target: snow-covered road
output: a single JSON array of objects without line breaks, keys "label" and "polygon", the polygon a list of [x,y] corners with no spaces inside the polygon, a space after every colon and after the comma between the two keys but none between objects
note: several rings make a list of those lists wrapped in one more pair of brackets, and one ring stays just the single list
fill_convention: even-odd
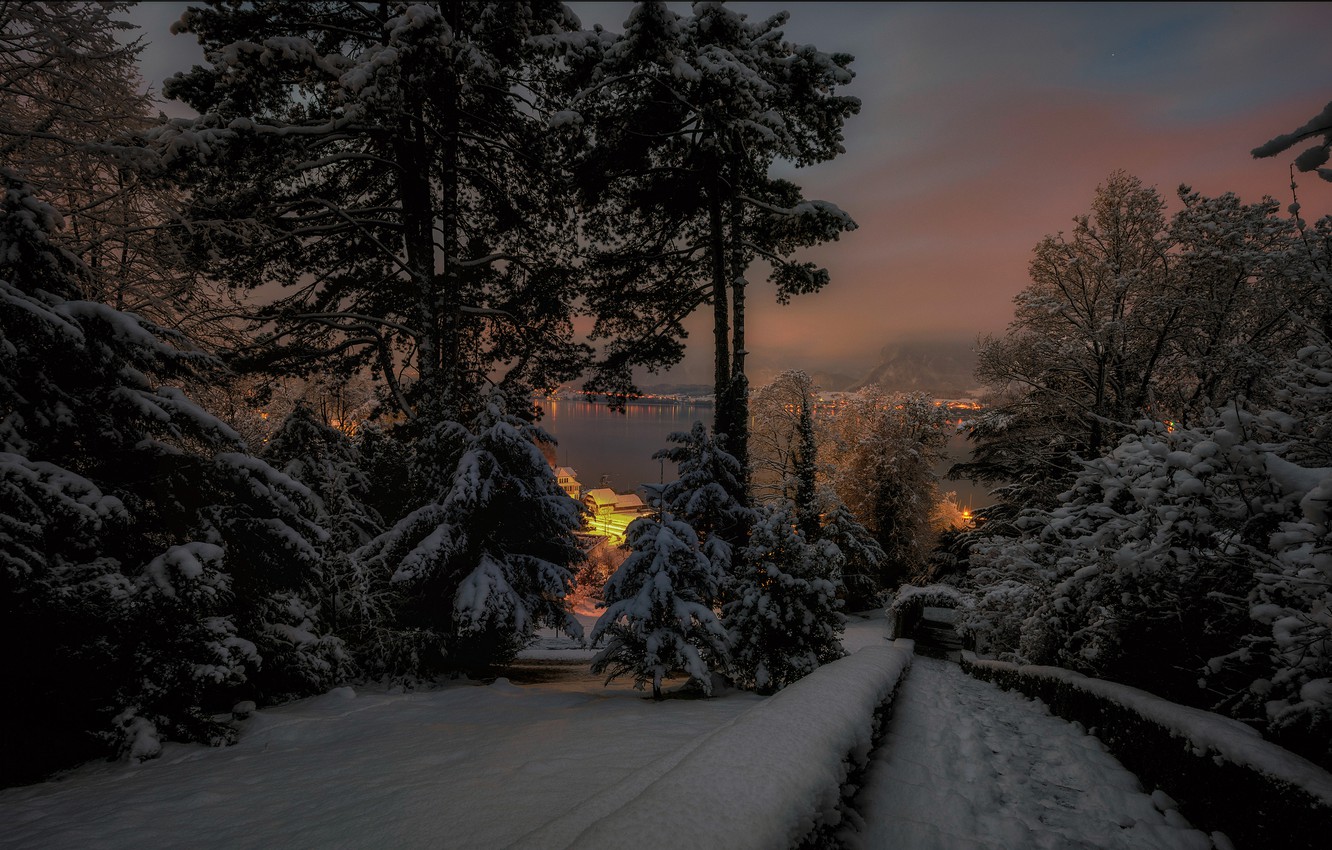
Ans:
[{"label": "snow-covered road", "polygon": [[874,757],[865,786],[855,803],[865,822],[861,834],[844,836],[849,844],[871,850],[891,848],[1185,848],[1205,850],[1213,845],[1208,835],[1190,828],[1164,795],[1143,793],[1137,779],[1080,728],[1050,714],[1043,704],[967,676],[955,664],[918,656],[897,698],[886,738]]}]

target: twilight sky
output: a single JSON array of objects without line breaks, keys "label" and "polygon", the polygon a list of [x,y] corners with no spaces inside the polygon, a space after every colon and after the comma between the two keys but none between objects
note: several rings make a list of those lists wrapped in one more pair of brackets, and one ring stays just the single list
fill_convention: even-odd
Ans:
[{"label": "twilight sky", "polygon": [[[846,124],[846,154],[830,163],[782,173],[804,187],[808,197],[833,201],[855,217],[860,229],[806,254],[831,272],[832,282],[824,291],[779,307],[755,269],[747,322],[752,382],[762,384],[779,368],[829,369],[857,376],[873,366],[885,344],[923,338],[973,340],[979,333],[1001,332],[1011,318],[1013,297],[1025,286],[1031,250],[1042,236],[1071,228],[1072,217],[1088,210],[1096,185],[1121,168],[1161,191],[1173,212],[1176,189],[1182,182],[1209,196],[1232,190],[1249,202],[1267,194],[1289,203],[1289,156],[1254,161],[1249,150],[1306,122],[1332,98],[1332,3],[795,3],[739,2],[730,4],[756,20],[784,8],[791,13],[786,39],[856,56],[855,81],[843,91],[863,100],[861,113]],[[202,58],[194,39],[167,33],[186,3],[149,3],[130,13],[150,44],[143,56],[145,77],[153,86]],[[687,361],[663,380],[706,383],[710,380],[708,314],[694,317]],[[1332,184],[1301,174],[1298,191],[1306,219],[1332,213]],[[582,22],[619,30],[631,3],[570,2]]]}]

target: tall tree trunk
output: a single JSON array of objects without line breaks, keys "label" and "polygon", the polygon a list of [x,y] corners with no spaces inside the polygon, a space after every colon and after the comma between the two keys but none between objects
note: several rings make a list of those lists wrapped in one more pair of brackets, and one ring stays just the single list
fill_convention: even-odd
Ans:
[{"label": "tall tree trunk", "polygon": [[[732,344],[732,367],[727,402],[731,430],[728,434],[727,448],[741,465],[741,492],[734,494],[741,505],[748,507],[750,503],[751,475],[749,451],[749,423],[748,384],[745,372],[745,303],[747,282],[744,276],[747,266],[741,217],[743,212],[742,203],[738,196],[738,180],[734,180],[730,208],[729,236],[730,244],[730,272],[732,292],[733,333]],[[737,171],[731,173],[738,177]]]},{"label": "tall tree trunk", "polygon": [[732,424],[730,420],[730,406],[727,402],[731,377],[730,354],[729,312],[727,298],[726,243],[723,222],[722,191],[722,175],[714,166],[709,183],[709,235],[712,265],[712,295],[714,318],[714,433],[723,433],[729,435]]},{"label": "tall tree trunk", "polygon": [[[445,94],[447,124],[441,130],[441,216],[442,273],[435,295],[435,306],[440,324],[441,366],[448,376],[441,388],[441,410],[450,418],[460,422],[465,414],[458,406],[464,389],[462,323],[462,282],[459,278],[459,199],[461,195],[459,159],[459,144],[461,116],[458,81],[454,75],[448,75],[449,89]],[[443,4],[443,11],[449,26],[455,33],[462,31],[462,3]],[[429,169],[419,172],[419,182],[429,187]]]},{"label": "tall tree trunk", "polygon": [[406,176],[427,172],[429,165],[429,154],[422,137],[422,123],[418,112],[402,120],[396,145],[396,157],[403,167],[398,186],[402,215],[403,245],[416,303],[416,312],[419,382],[424,391],[417,407],[428,409],[433,413],[438,396],[444,392],[447,379],[441,372],[442,360],[441,317],[437,311],[435,288],[432,230],[433,214],[428,182]]},{"label": "tall tree trunk", "polygon": [[797,519],[801,530],[809,541],[816,540],[820,532],[819,515],[817,500],[817,446],[814,434],[812,400],[808,392],[804,392],[802,387],[803,396],[799,410],[798,433],[798,444],[796,456],[796,480],[795,500]]}]

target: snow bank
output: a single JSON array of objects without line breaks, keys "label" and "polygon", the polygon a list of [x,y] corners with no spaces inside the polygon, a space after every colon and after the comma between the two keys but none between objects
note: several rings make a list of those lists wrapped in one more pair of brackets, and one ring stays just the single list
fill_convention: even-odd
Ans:
[{"label": "snow bank", "polygon": [[872,744],[876,713],[890,698],[913,659],[910,641],[888,646],[871,646],[818,669],[741,715],[700,742],[674,766],[621,806],[584,831],[571,845],[583,848],[628,847],[755,848],[763,850],[793,846],[816,829],[837,824],[843,785],[851,770],[864,764]]},{"label": "snow bank", "polygon": [[973,653],[964,652],[962,666],[971,674],[1044,700],[1059,716],[1084,724],[1147,783],[1157,783],[1180,802],[1181,809],[1195,822],[1220,829],[1239,845],[1272,846],[1274,841],[1286,846],[1302,846],[1300,835],[1309,838],[1309,846],[1324,846],[1326,824],[1332,823],[1332,775],[1311,762],[1268,741],[1248,725],[1213,713],[1180,705],[1127,685],[1087,677],[1067,669],[977,659]]}]

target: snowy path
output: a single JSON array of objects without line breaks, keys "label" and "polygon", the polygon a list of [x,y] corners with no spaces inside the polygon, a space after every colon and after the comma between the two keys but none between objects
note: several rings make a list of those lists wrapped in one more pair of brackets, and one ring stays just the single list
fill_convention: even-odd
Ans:
[{"label": "snowy path", "polygon": [[[170,743],[161,758],[141,764],[93,762],[49,783],[0,790],[0,848],[281,848],[442,847],[450,848],[561,847],[658,778],[719,728],[764,700],[752,694],[733,691],[711,700],[674,699],[655,704],[622,680],[606,688],[585,666],[593,652],[549,635],[512,667],[513,680],[533,683],[524,687],[502,678],[490,686],[459,684],[434,691],[398,694],[344,688],[327,695],[260,711],[244,724],[238,744],[225,749]],[[845,644],[850,652],[867,645],[883,645],[887,625],[880,612],[850,618]]]},{"label": "snowy path", "polygon": [[1099,741],[1051,714],[1042,704],[970,677],[953,664],[918,656],[896,699],[887,737],[877,753],[856,806],[865,820],[863,835],[848,836],[848,844],[871,850],[879,848],[1175,848],[1207,849],[1213,844],[1206,834],[1190,828],[1161,794],[1163,813],[1140,788],[1137,778],[1105,751]]},{"label": "snowy path", "polygon": [[575,835],[619,799],[637,791],[677,761],[709,733],[762,700],[748,693],[732,693],[714,700],[669,700],[656,705],[628,686],[602,687],[600,677],[570,676],[568,681],[523,688],[502,679],[489,686],[461,685],[412,694],[355,693],[351,689],[258,712],[245,726],[238,744],[222,749],[172,743],[161,758],[139,765],[91,763],[57,781],[0,791],[0,848],[370,848],[501,848],[552,825]]}]

